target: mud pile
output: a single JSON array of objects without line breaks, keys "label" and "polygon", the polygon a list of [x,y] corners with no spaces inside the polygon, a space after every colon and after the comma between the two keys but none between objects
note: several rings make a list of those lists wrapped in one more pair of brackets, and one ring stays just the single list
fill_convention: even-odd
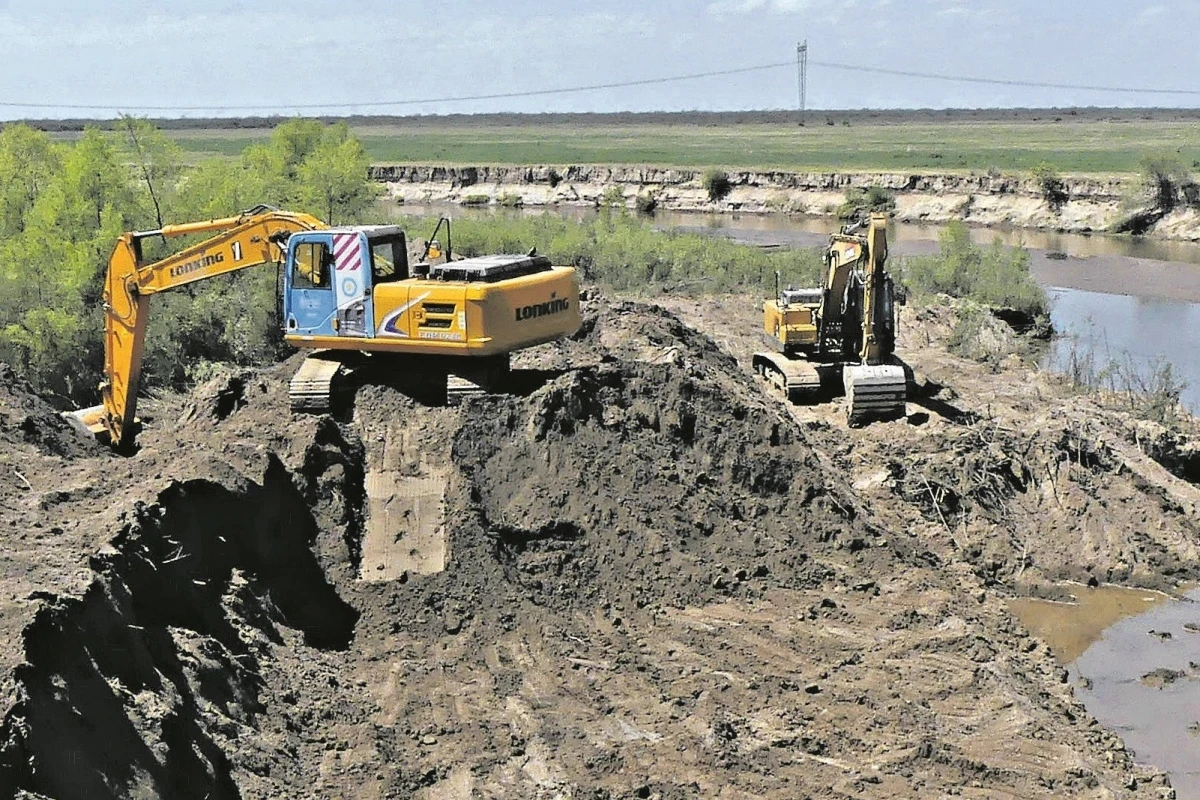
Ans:
[{"label": "mud pile", "polygon": [[22,443],[32,445],[42,453],[71,457],[78,457],[99,452],[98,446],[91,440],[80,435],[58,414],[56,409],[34,392],[33,388],[8,365],[0,362],[0,441],[10,444]]},{"label": "mud pile", "polygon": [[[1012,624],[974,560],[949,558],[885,508],[866,506],[843,468],[819,446],[830,430],[800,424],[713,341],[659,308],[595,299],[575,338],[520,355],[516,394],[473,398],[457,408],[433,406],[404,390],[405,374],[384,370],[357,390],[353,413],[315,418],[288,414],[286,384],[295,364],[223,376],[189,395],[150,403],[139,453],[120,459],[81,443],[15,381],[0,399],[0,431],[22,454],[28,486],[0,491],[0,525],[22,532],[8,553],[0,626],[5,713],[0,735],[0,796],[89,797],[693,797],[725,791],[756,796],[886,796],[966,788],[975,780],[1018,795],[1090,796],[1097,785],[1148,797],[1158,781],[1088,726],[1048,653]],[[954,475],[937,471],[937,447],[894,460],[891,486],[918,517],[946,515]],[[980,469],[1011,476],[988,491],[961,491],[954,502],[1007,509],[1031,482],[1011,454],[1006,462],[979,461]],[[938,505],[922,506],[912,474],[943,490]]]}]

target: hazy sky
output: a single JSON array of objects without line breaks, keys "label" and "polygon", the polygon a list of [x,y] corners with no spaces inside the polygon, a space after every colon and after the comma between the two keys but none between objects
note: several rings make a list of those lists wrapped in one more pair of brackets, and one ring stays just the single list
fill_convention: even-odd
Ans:
[{"label": "hazy sky", "polygon": [[[518,0],[418,2],[371,0],[0,0],[0,26],[6,33],[0,102],[110,104],[136,114],[146,106],[205,106],[207,113],[250,114],[230,106],[254,106],[259,113],[292,113],[300,103],[363,103],[340,113],[437,113],[499,111],[723,110],[796,107],[797,81],[794,67],[657,85],[538,97],[378,107],[368,101],[436,98],[554,88],[719,70],[793,60],[797,39],[808,38],[812,60],[916,71],[1072,84],[1200,89],[1200,0],[622,0],[523,2]],[[1115,105],[1200,106],[1200,97],[977,85],[850,73],[813,65],[808,78],[811,108]],[[112,116],[112,112],[0,107],[2,117]]]}]

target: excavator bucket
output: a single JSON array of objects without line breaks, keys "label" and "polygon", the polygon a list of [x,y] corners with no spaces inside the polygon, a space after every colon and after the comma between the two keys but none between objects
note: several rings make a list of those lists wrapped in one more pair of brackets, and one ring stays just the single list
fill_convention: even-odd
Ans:
[{"label": "excavator bucket", "polygon": [[895,365],[852,365],[843,368],[843,380],[847,401],[847,418],[850,425],[855,426],[878,420],[892,420],[904,417],[906,413],[907,377],[904,367]]},{"label": "excavator bucket", "polygon": [[63,412],[62,416],[77,429],[88,434],[101,441],[106,441],[109,437],[109,430],[105,422],[105,409],[103,405],[95,406],[68,412]]}]

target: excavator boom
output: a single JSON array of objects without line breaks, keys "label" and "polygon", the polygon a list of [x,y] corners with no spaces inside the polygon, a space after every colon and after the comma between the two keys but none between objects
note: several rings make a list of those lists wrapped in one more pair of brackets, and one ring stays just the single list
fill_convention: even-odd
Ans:
[{"label": "excavator boom", "polygon": [[[120,237],[109,261],[103,293],[105,317],[105,381],[101,386],[102,405],[75,412],[75,416],[96,436],[106,435],[118,449],[132,443],[147,319],[147,304],[151,295],[228,273],[282,261],[287,238],[294,232],[327,228],[321,221],[309,215],[258,207],[238,216],[180,225],[169,225],[154,231],[125,233]],[[148,265],[142,262],[142,241],[154,237],[168,238],[212,232],[216,235],[173,255]]]}]

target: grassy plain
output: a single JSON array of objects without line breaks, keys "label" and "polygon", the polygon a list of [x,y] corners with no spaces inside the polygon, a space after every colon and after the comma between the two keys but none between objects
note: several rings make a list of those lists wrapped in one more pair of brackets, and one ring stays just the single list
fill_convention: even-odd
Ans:
[{"label": "grassy plain", "polygon": [[[1189,165],[1200,166],[1200,124],[1193,120],[1119,114],[1109,118],[1056,116],[1051,112],[1040,118],[941,121],[925,114],[908,121],[890,119],[880,122],[858,116],[816,113],[802,127],[794,119],[690,122],[667,115],[653,121],[597,122],[585,117],[536,120],[508,117],[503,121],[413,120],[352,125],[374,163],[517,164],[643,164],[659,166],[829,171],[1026,172],[1044,161],[1063,174],[1134,173],[1146,155],[1171,154]],[[193,160],[239,154],[249,143],[269,136],[269,128],[213,128],[169,130]]]}]

